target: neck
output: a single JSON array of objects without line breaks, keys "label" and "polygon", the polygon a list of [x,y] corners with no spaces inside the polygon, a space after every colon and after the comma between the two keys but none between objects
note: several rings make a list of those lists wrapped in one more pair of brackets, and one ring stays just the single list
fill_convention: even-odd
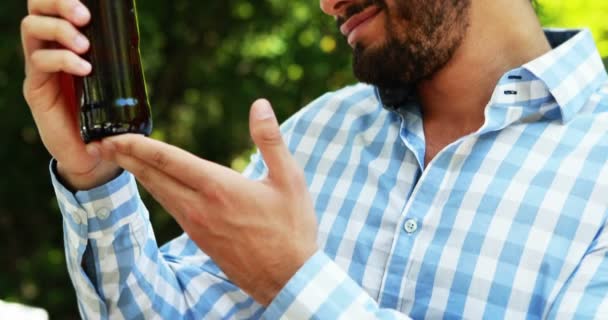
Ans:
[{"label": "neck", "polygon": [[472,1],[470,25],[461,45],[447,65],[430,78],[420,83],[417,88],[422,105],[425,125],[441,128],[457,128],[461,135],[475,131],[482,126],[485,120],[484,111],[498,81],[507,71],[520,66],[547,52],[551,49],[535,14],[527,0],[498,0],[494,1]]}]

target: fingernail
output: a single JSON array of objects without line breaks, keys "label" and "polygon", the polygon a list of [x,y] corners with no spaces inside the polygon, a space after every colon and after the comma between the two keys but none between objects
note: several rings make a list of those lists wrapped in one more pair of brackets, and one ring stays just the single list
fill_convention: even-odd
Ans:
[{"label": "fingernail", "polygon": [[77,20],[81,21],[85,20],[89,18],[89,13],[87,9],[84,5],[80,4],[79,4],[75,6],[74,11],[74,18]]},{"label": "fingernail", "polygon": [[80,34],[76,36],[74,40],[74,44],[77,48],[81,49],[85,49],[88,47],[89,43],[87,38]]},{"label": "fingernail", "polygon": [[270,104],[267,100],[263,99],[260,99],[256,104],[256,106],[254,110],[254,117],[258,120],[265,120],[271,118],[275,116],[272,108]]},{"label": "fingernail", "polygon": [[88,73],[90,72],[92,67],[90,63],[84,60],[80,60],[78,63],[78,69],[84,73]]}]

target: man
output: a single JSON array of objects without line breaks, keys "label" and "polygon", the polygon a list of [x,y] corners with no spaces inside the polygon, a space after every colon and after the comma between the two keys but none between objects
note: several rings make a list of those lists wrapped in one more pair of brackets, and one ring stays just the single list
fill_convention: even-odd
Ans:
[{"label": "man", "polygon": [[[608,315],[608,128],[608,78],[589,31],[543,31],[528,0],[371,0],[321,0],[321,8],[335,19],[354,52],[354,73],[364,83],[325,95],[293,116],[279,129],[268,101],[257,100],[251,110],[251,136],[260,150],[243,176],[174,147],[141,136],[123,135],[85,146],[80,141],[74,119],[59,92],[58,70],[77,75],[87,74],[91,67],[77,56],[89,47],[74,28],[88,22],[89,14],[76,0],[30,0],[30,15],[23,22],[24,47],[27,56],[25,94],[46,146],[56,160],[52,165],[53,181],[64,219],[68,265],[84,318],[207,318],[326,319],[519,318],[602,319]],[[146,211],[138,196],[133,176],[173,215],[187,233],[158,249]],[[44,41],[60,42],[65,49],[48,49]]]}]

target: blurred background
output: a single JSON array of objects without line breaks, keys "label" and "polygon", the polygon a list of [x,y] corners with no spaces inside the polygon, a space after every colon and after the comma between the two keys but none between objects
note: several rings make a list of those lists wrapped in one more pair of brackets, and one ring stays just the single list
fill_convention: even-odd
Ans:
[{"label": "blurred background", "polygon": [[[182,147],[200,156],[240,170],[245,166],[252,150],[247,121],[250,103],[259,97],[267,97],[273,104],[277,115],[281,121],[324,92],[355,82],[350,69],[350,51],[332,19],[323,15],[316,0],[214,0],[202,1],[180,0],[147,0],[138,2],[142,54],[154,117],[154,137]],[[23,65],[19,29],[21,19],[26,15],[26,0],[4,0],[0,14],[0,116],[0,197],[0,299],[44,307],[54,319],[77,319],[76,299],[64,263],[61,218],[49,179],[48,168],[49,156],[42,145],[22,95]],[[603,56],[608,56],[608,0],[540,0],[538,11],[544,26],[586,27],[592,30]],[[145,200],[149,206],[159,244],[179,235],[181,231],[168,215],[146,195]]]}]

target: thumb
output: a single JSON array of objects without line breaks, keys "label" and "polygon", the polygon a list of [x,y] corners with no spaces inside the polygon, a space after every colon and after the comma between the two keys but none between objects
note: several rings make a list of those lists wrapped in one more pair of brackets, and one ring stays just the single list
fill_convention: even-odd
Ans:
[{"label": "thumb", "polygon": [[254,142],[259,149],[269,169],[269,179],[281,183],[288,182],[293,174],[297,167],[289,151],[282,138],[277,119],[269,102],[264,99],[258,99],[253,104],[250,113],[250,133]]}]

